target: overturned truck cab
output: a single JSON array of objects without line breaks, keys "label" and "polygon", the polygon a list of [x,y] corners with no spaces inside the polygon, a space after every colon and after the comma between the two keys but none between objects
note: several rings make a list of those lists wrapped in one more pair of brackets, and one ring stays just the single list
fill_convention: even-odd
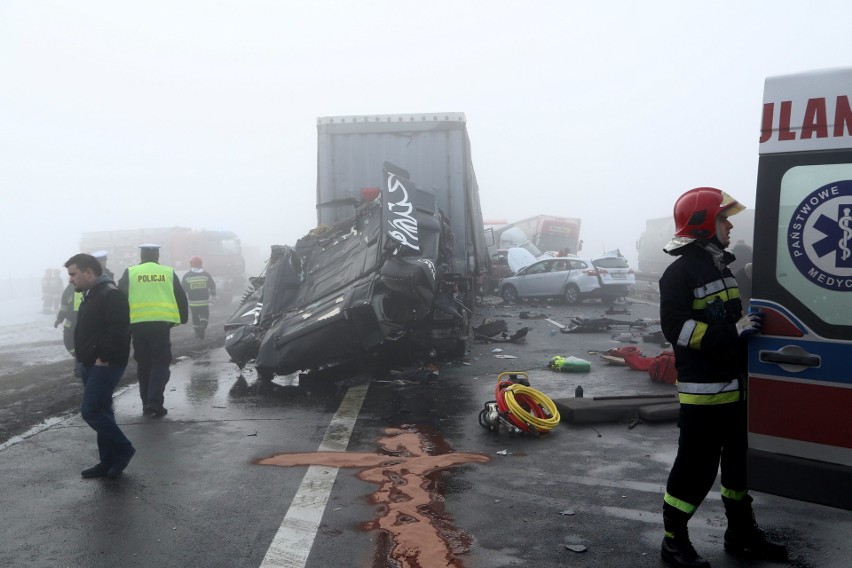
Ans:
[{"label": "overturned truck cab", "polygon": [[274,246],[264,276],[253,280],[253,288],[226,324],[226,350],[240,369],[253,360],[259,377],[267,379],[300,371],[310,373],[356,366],[389,365],[461,356],[464,352],[470,311],[464,300],[470,297],[471,279],[452,272],[453,236],[448,220],[436,205],[435,193],[417,188],[405,170],[385,162],[382,189],[374,199],[365,199],[354,208],[354,215],[331,226],[320,226],[299,240],[295,246]]}]

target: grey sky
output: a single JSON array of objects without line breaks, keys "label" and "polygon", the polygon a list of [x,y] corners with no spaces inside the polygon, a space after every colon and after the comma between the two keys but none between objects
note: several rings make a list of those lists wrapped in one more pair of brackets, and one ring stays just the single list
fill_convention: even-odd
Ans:
[{"label": "grey sky", "polygon": [[852,5],[845,1],[665,2],[553,2],[445,1],[420,2],[150,1],[145,2],[0,0],[0,209],[12,265],[36,276],[78,251],[81,230],[171,226],[232,229],[265,253],[272,243],[291,243],[315,225],[316,116],[460,111],[466,113],[485,217],[514,219],[541,213],[582,217],[586,254],[618,247],[635,259],[635,243],[647,218],[668,214],[677,195],[692,186],[717,185],[752,207],[764,76],[850,64]]}]

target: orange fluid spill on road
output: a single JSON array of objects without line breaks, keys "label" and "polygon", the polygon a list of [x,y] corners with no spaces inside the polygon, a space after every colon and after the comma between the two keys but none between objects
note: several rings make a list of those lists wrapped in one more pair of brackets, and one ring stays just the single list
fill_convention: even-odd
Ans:
[{"label": "orange fluid spill on road", "polygon": [[437,493],[435,481],[429,479],[429,475],[456,465],[488,462],[489,456],[471,453],[454,453],[451,447],[434,433],[430,435],[413,426],[385,429],[387,435],[376,442],[384,453],[375,454],[331,452],[280,454],[259,460],[258,464],[288,467],[297,466],[322,465],[339,468],[357,468],[362,470],[356,475],[359,479],[379,485],[379,489],[371,495],[371,501],[379,505],[380,517],[364,524],[363,528],[370,530],[380,529],[390,536],[389,550],[375,559],[375,566],[386,566],[385,557],[395,561],[403,568],[429,568],[448,567],[459,568],[463,565],[457,556],[469,550],[471,537],[452,524],[450,517],[443,510],[443,497]]}]

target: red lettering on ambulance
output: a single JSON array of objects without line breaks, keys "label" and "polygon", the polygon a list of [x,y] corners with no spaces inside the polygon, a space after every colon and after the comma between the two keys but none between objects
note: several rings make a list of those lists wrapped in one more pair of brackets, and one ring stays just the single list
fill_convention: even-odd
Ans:
[{"label": "red lettering on ambulance", "polygon": [[815,98],[808,100],[803,121],[800,139],[810,139],[815,133],[817,138],[828,138],[826,102],[824,98]]},{"label": "red lettering on ambulance", "polygon": [[841,137],[847,134],[852,135],[852,108],[850,108],[849,96],[841,95],[837,97],[833,136],[835,137]]},{"label": "red lettering on ambulance", "polygon": [[773,130],[774,103],[765,103],[763,107],[763,114],[762,118],[760,142],[761,143],[767,142],[771,137]]},{"label": "red lettering on ambulance", "polygon": [[778,139],[784,141],[795,140],[795,132],[791,131],[790,127],[792,111],[792,101],[782,101],[780,106],[779,127],[779,134]]}]

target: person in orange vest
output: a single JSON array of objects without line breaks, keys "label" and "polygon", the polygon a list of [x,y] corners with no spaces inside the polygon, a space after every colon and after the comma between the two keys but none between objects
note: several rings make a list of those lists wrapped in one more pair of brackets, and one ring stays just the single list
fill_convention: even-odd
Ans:
[{"label": "person in orange vest", "polygon": [[125,270],[117,286],[128,295],[131,335],[144,416],[162,417],[168,413],[164,405],[164,391],[170,377],[170,365],[172,361],[170,331],[172,327],[188,321],[188,304],[186,295],[177,276],[172,268],[158,263],[160,245],[143,243],[140,247],[140,263]]},{"label": "person in orange vest", "polygon": [[190,259],[190,270],[182,277],[182,283],[188,298],[189,307],[192,315],[193,328],[197,338],[204,339],[209,320],[209,304],[216,299],[216,287],[214,279],[203,267],[203,262],[200,257],[195,256]]}]

